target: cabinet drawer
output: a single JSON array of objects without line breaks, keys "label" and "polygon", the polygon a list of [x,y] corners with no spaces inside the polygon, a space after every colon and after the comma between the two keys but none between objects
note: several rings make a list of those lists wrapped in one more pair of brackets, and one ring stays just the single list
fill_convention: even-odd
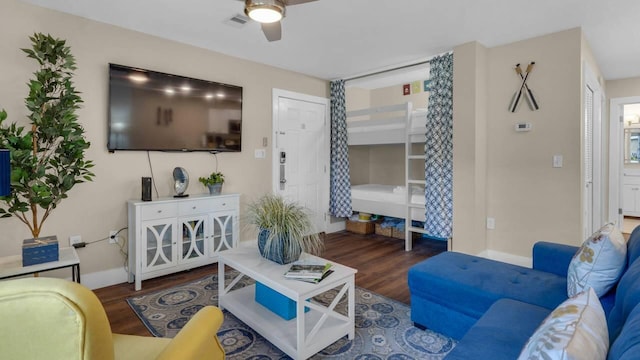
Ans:
[{"label": "cabinet drawer", "polygon": [[235,208],[235,202],[230,199],[226,198],[209,198],[205,199],[198,199],[200,200],[187,201],[179,203],[179,209],[178,211],[181,216],[199,214],[230,209]]},{"label": "cabinet drawer", "polygon": [[142,220],[161,219],[159,218],[176,217],[177,215],[177,206],[174,204],[158,204],[154,205],[148,205],[142,206],[141,210],[142,216]]},{"label": "cabinet drawer", "polygon": [[624,184],[635,185],[640,185],[640,176],[629,175],[625,174],[623,178],[623,182]]}]

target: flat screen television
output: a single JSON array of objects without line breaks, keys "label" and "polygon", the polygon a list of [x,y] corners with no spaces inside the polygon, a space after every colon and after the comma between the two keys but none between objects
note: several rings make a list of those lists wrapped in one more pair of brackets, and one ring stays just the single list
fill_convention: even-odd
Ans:
[{"label": "flat screen television", "polygon": [[125,150],[235,152],[241,151],[242,126],[242,87],[119,65],[109,63],[109,93],[108,148],[110,152]]}]

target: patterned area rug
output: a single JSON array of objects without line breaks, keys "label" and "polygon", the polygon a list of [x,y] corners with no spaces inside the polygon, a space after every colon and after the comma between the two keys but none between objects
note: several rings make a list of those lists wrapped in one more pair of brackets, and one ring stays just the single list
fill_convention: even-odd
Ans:
[{"label": "patterned area rug", "polygon": [[[310,359],[343,359],[376,360],[442,359],[455,345],[455,341],[432,331],[414,328],[410,319],[410,306],[358,287],[356,287],[356,321],[355,338],[349,341],[345,336]],[[138,297],[127,298],[127,302],[151,332],[157,337],[174,337],[177,333],[195,313],[205,305],[217,305],[218,283],[217,274],[187,284]],[[237,360],[244,359],[262,360],[289,359],[289,357],[230,313],[224,310],[224,322],[219,331],[218,336],[225,349],[227,359]],[[335,296],[337,292],[328,292],[313,299],[327,305]],[[253,280],[244,277],[236,286],[242,287],[252,284]],[[225,274],[228,283],[238,273],[230,272]],[[346,309],[346,300],[341,303],[342,311]]]}]

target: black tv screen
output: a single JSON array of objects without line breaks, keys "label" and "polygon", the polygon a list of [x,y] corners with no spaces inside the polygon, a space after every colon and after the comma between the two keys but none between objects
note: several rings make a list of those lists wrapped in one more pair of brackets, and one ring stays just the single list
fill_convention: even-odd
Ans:
[{"label": "black tv screen", "polygon": [[112,152],[119,150],[192,151],[227,152],[241,152],[242,122],[242,87],[224,84],[113,64],[109,64],[109,99],[108,150]]}]

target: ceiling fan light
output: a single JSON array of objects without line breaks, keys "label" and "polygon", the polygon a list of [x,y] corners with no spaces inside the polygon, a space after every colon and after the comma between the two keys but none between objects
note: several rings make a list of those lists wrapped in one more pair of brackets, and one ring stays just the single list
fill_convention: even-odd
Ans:
[{"label": "ceiling fan light", "polygon": [[252,20],[262,23],[273,23],[279,21],[284,17],[285,11],[284,2],[277,0],[247,0],[245,4],[245,12]]}]

